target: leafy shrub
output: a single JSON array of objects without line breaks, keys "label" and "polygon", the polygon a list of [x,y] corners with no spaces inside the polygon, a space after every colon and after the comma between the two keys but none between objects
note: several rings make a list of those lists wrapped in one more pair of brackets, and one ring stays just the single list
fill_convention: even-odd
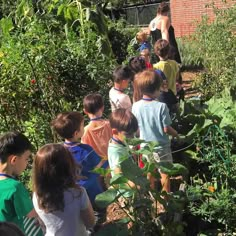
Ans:
[{"label": "leafy shrub", "polygon": [[[108,86],[115,63],[112,52],[109,48],[110,43],[107,37],[105,24],[103,35],[100,31],[97,33],[97,26],[91,19],[99,16],[99,10],[92,10],[87,9],[87,15],[83,14],[85,9],[81,8],[80,16],[77,7],[79,6],[72,4],[60,4],[57,2],[47,5],[47,0],[41,8],[43,13],[38,12],[34,13],[33,7],[29,1],[22,0],[20,5],[16,5],[17,10],[12,12],[10,17],[1,18],[0,25],[1,32],[0,57],[1,68],[0,83],[0,105],[1,132],[12,129],[16,129],[26,133],[34,143],[37,150],[42,145],[49,142],[55,141],[54,137],[49,126],[50,121],[59,112],[77,109],[82,111],[81,102],[83,97],[90,92],[98,91],[105,95],[106,101],[109,88]],[[78,17],[80,17],[77,25]]]},{"label": "leafy shrub", "polygon": [[236,6],[234,5],[227,9],[217,9],[213,4],[215,15],[215,20],[210,23],[207,17],[203,17],[202,22],[198,26],[194,37],[197,47],[199,54],[203,59],[203,64],[206,71],[203,75],[198,81],[197,85],[208,98],[216,94],[220,96],[220,92],[227,88],[235,87],[236,86],[234,78],[235,74],[236,63],[235,59],[236,43],[235,33],[236,11]]},{"label": "leafy shrub", "polygon": [[[119,235],[120,231],[124,235],[183,235],[184,227],[184,223],[180,221],[182,212],[183,214],[186,199],[184,191],[177,191],[172,193],[168,193],[151,188],[146,176],[150,173],[160,182],[160,174],[155,170],[159,169],[171,177],[181,175],[185,176],[188,171],[185,167],[179,164],[163,163],[158,163],[154,161],[154,151],[157,144],[153,142],[149,142],[143,149],[136,151],[130,149],[130,154],[132,157],[132,152],[135,156],[142,154],[147,156],[150,162],[145,162],[145,167],[141,170],[131,157],[123,157],[121,164],[122,174],[116,174],[110,181],[111,188],[100,194],[96,198],[96,203],[99,207],[104,208],[116,202],[118,209],[122,211],[124,216],[109,227],[105,227],[96,235],[108,235],[108,232],[112,230],[113,235]],[[143,142],[144,140],[134,139],[128,141],[129,145],[135,146]],[[97,168],[96,173],[105,174],[108,172]],[[165,211],[161,212],[158,206],[163,205]],[[133,182],[135,186],[132,189],[128,183]],[[128,223],[130,223],[130,229],[126,228]]]},{"label": "leafy shrub", "polygon": [[130,43],[135,36],[137,32],[137,28],[128,28],[124,20],[120,20],[116,22],[110,22],[109,25],[109,31],[108,35],[111,43],[112,45],[112,49],[115,55],[118,64],[122,64],[127,58],[129,56],[134,56],[133,52],[130,52]]},{"label": "leafy shrub", "polygon": [[182,68],[185,69],[195,69],[199,68],[199,69],[203,67],[203,58],[201,54],[199,54],[198,47],[197,43],[195,42],[193,38],[189,37],[185,37],[181,38],[178,38],[177,40],[178,48],[180,52],[182,63]]}]

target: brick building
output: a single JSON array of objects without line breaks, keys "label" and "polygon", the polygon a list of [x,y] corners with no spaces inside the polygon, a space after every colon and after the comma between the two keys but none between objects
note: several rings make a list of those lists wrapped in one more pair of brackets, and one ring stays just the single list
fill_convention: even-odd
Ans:
[{"label": "brick building", "polygon": [[224,8],[229,7],[236,3],[236,1],[234,0],[227,0],[226,4],[222,0],[170,0],[171,16],[172,25],[173,25],[175,29],[175,33],[176,37],[180,37],[184,36],[189,35],[194,32],[195,28],[196,22],[201,20],[201,16],[206,15],[211,19],[213,19],[214,15],[212,6],[210,6],[206,7],[207,4],[211,4],[214,1],[214,6],[218,8]]}]

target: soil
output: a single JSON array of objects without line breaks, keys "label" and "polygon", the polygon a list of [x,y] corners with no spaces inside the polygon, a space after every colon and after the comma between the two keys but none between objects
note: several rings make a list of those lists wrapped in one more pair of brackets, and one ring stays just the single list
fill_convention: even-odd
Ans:
[{"label": "soil", "polygon": [[182,85],[185,91],[185,97],[188,98],[194,97],[199,95],[199,91],[195,88],[193,88],[193,84],[196,78],[201,72],[200,70],[194,70],[192,71],[185,71],[181,72],[182,80]]}]

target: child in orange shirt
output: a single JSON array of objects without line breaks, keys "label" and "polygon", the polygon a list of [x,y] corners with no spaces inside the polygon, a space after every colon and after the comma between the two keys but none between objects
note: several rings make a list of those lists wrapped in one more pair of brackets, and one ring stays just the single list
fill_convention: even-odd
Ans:
[{"label": "child in orange shirt", "polygon": [[81,142],[85,144],[89,144],[95,151],[103,160],[103,163],[107,162],[108,157],[107,159],[108,153],[107,155],[109,139],[110,140],[112,136],[112,134],[111,129],[109,121],[102,118],[103,113],[104,109],[104,104],[102,96],[99,94],[90,94],[85,97],[83,101],[84,111],[85,114],[89,116],[90,122],[85,128],[85,130],[84,134],[81,139]]}]

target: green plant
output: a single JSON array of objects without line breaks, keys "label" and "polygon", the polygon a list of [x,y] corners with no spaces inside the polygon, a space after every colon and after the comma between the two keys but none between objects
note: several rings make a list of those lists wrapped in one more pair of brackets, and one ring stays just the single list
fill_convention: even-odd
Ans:
[{"label": "green plant", "polygon": [[189,214],[200,217],[203,221],[212,222],[217,222],[216,228],[228,235],[232,235],[235,230],[235,222],[236,218],[235,211],[235,188],[236,180],[234,175],[236,168],[235,143],[235,116],[236,114],[234,98],[234,94],[231,89],[225,89],[220,97],[216,95],[204,104],[201,100],[190,100],[182,104],[180,117],[176,116],[177,122],[174,120],[174,124],[181,134],[181,139],[184,143],[184,147],[185,151],[184,156],[189,167],[190,179],[187,188],[187,193]]},{"label": "green plant", "polygon": [[[124,235],[183,235],[184,223],[178,220],[174,217],[182,213],[185,205],[185,194],[181,191],[177,191],[173,193],[168,193],[151,189],[150,184],[147,178],[148,173],[151,173],[159,182],[160,178],[160,174],[155,170],[159,169],[170,176],[182,175],[186,175],[187,169],[183,166],[179,164],[158,163],[154,161],[146,162],[144,168],[140,169],[131,157],[124,157],[121,166],[122,174],[115,175],[110,181],[111,188],[109,188],[106,192],[99,194],[96,198],[96,203],[99,207],[104,208],[115,202],[127,217],[117,222],[113,226],[113,234],[118,235],[118,232],[122,231]],[[153,159],[155,150],[157,144],[151,142],[142,149],[137,151],[130,150],[130,155],[134,154],[138,155],[142,154],[148,156],[149,161]],[[141,144],[142,140],[134,139],[127,142],[131,145]],[[105,228],[97,235],[107,235],[110,228]],[[159,211],[158,205],[164,205],[165,213]],[[134,182],[135,187],[131,188],[128,181]],[[130,223],[131,227],[127,228],[127,223]],[[101,173],[100,169],[95,172]]]},{"label": "green plant", "polygon": [[178,48],[180,52],[182,64],[182,68],[187,68],[200,69],[203,67],[203,57],[200,53],[199,55],[198,46],[198,45],[193,38],[189,37],[185,37],[181,38],[177,38]]},{"label": "green plant", "polygon": [[203,58],[203,65],[206,70],[202,77],[198,81],[197,85],[202,92],[208,97],[218,94],[220,96],[221,91],[227,88],[235,87],[235,81],[231,79],[234,77],[236,65],[235,59],[236,41],[235,35],[236,9],[235,4],[228,8],[218,9],[214,5],[212,5],[215,15],[215,19],[211,23],[207,17],[203,17],[202,22],[198,26],[194,37],[197,47],[199,55]]},{"label": "green plant", "polygon": [[107,34],[108,33],[104,17],[100,9],[93,6],[87,7],[76,1],[53,1],[55,2],[47,1],[34,6],[31,1],[22,0],[17,2],[12,3],[15,10],[0,20],[0,61],[1,65],[0,86],[0,107],[1,133],[13,129],[17,129],[27,134],[34,144],[37,150],[41,145],[50,142],[57,141],[51,131],[49,124],[56,114],[62,111],[75,109],[82,110],[81,103],[83,98],[87,93],[96,91],[102,93],[107,100],[109,87],[108,85],[111,78],[111,72],[116,64],[111,49]]},{"label": "green plant", "polygon": [[196,155],[198,162],[206,165],[208,171],[195,176],[191,178],[191,183],[188,188],[187,193],[189,200],[189,207],[192,214],[201,216],[205,220],[210,222],[215,221],[221,224],[221,229],[229,235],[236,231],[235,225],[236,223],[235,205],[236,201],[235,190],[236,179],[234,174],[236,169],[236,155],[232,153],[232,145],[224,131],[215,125],[209,127],[208,131],[205,136],[199,138],[197,142],[197,155]]}]

